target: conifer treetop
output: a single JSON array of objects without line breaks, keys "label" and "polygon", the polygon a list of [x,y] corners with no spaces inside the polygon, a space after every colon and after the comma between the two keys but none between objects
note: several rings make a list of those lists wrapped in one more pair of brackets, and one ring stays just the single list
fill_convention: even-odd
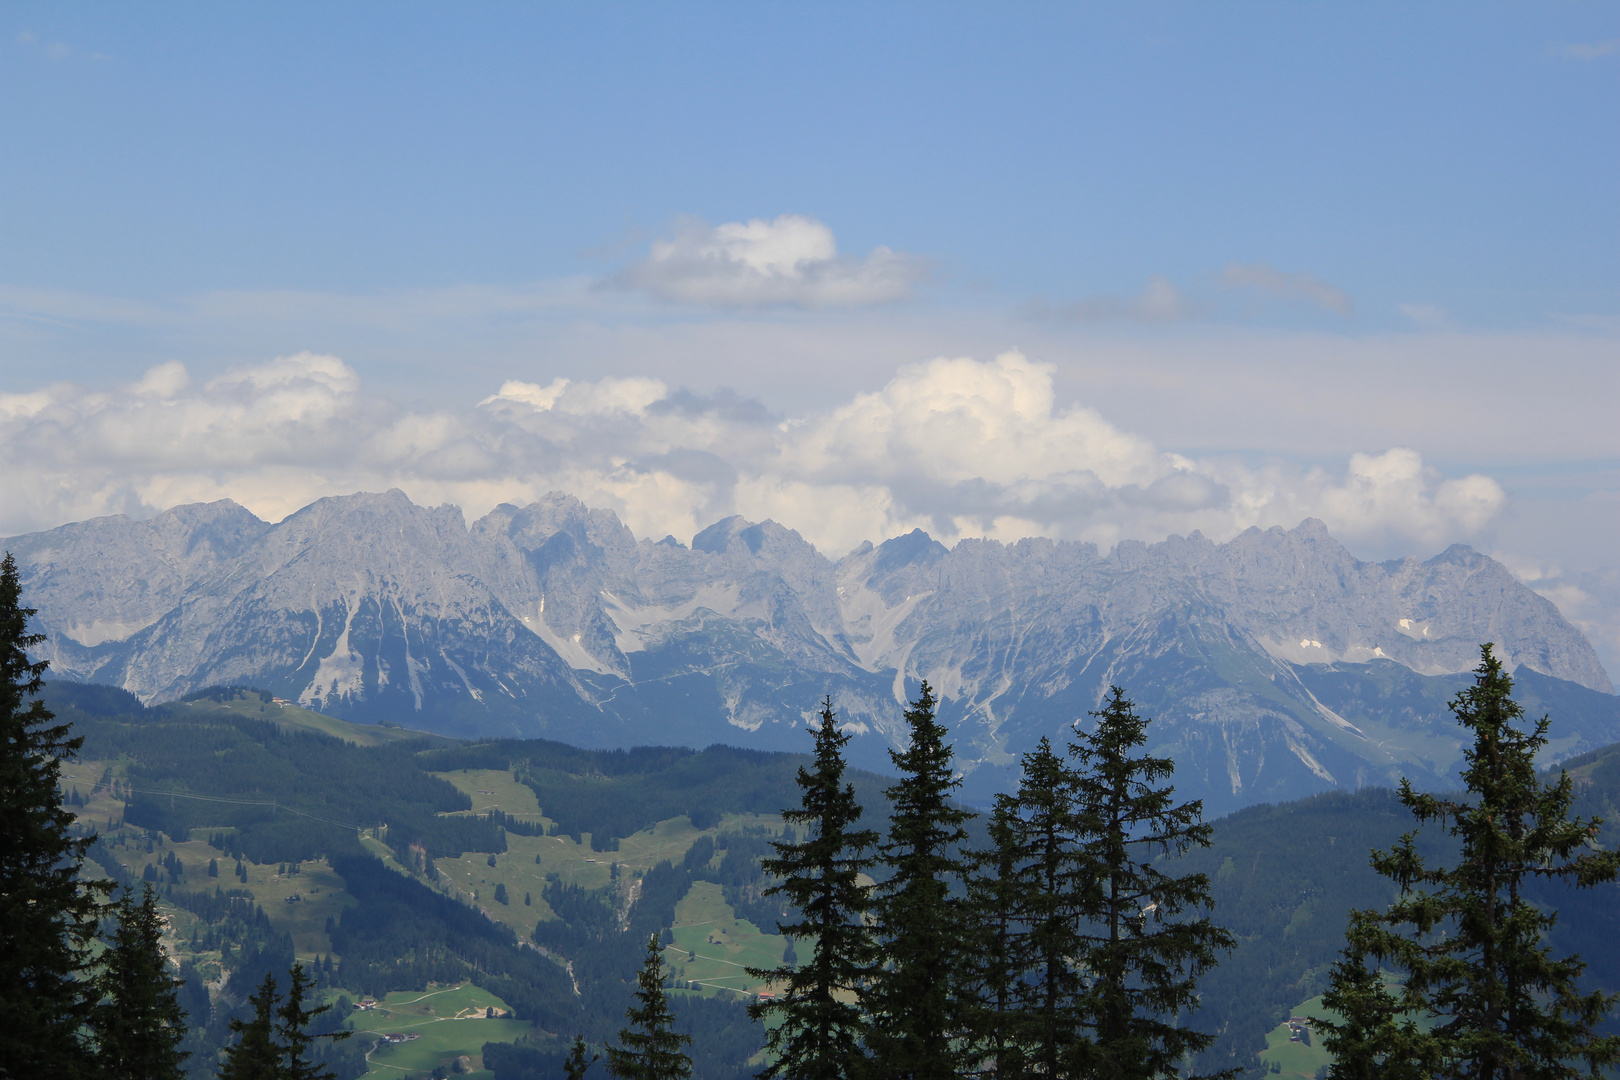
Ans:
[{"label": "conifer treetop", "polygon": [[186,1017],[175,994],[182,981],[172,976],[162,942],[163,925],[151,883],[146,883],[138,903],[128,886],[113,906],[114,926],[107,950],[102,954],[97,982],[102,997],[92,1017],[98,1064],[104,1080],[181,1080],[184,1061],[190,1054],[178,1048],[186,1033]]},{"label": "conifer treetop", "polygon": [[661,947],[657,933],[649,937],[646,958],[638,976],[634,1002],[625,1014],[630,1024],[619,1032],[619,1046],[607,1048],[609,1072],[620,1080],[687,1080],[691,1075],[691,1060],[681,1047],[691,1042],[691,1036],[673,1030],[674,1019],[663,986],[664,973]]},{"label": "conifer treetop", "polygon": [[[1417,850],[1415,829],[1390,849],[1372,852],[1371,866],[1400,887],[1400,897],[1387,910],[1353,910],[1342,957],[1334,968],[1325,1002],[1345,1019],[1328,1026],[1324,1043],[1338,1058],[1335,1077],[1482,1077],[1518,1080],[1557,1080],[1582,1075],[1575,1062],[1585,1062],[1588,1077],[1620,1061],[1620,1037],[1596,1033],[1620,996],[1579,990],[1577,982],[1586,965],[1576,956],[1556,957],[1546,939],[1558,916],[1527,899],[1523,886],[1538,879],[1586,888],[1620,878],[1620,853],[1600,851],[1594,845],[1602,819],[1569,818],[1575,787],[1567,771],[1551,784],[1540,781],[1534,756],[1547,744],[1548,716],[1526,726],[1522,707],[1512,699],[1512,681],[1491,644],[1484,644],[1473,684],[1454,697],[1450,708],[1473,739],[1465,751],[1464,796],[1421,794],[1404,780],[1398,797],[1420,824],[1435,823],[1460,842],[1456,864],[1433,867]],[[1381,971],[1391,971],[1399,985],[1392,987]]]},{"label": "conifer treetop", "polygon": [[[1215,1038],[1186,1025],[1185,1016],[1198,1006],[1197,982],[1236,941],[1212,919],[1211,883],[1202,873],[1176,874],[1173,857],[1210,844],[1211,827],[1202,821],[1201,801],[1177,802],[1171,784],[1174,761],[1139,752],[1147,741],[1147,724],[1116,685],[1101,710],[1091,713],[1096,723],[1072,744],[1076,809],[1084,854],[1097,886],[1082,894],[1082,912],[1090,925],[1079,953],[1090,978],[1079,1007],[1092,1038],[1076,1045],[1077,1074],[1139,1080],[1177,1075],[1185,1058],[1208,1048]],[[1230,1069],[1212,1075],[1234,1076]]]},{"label": "conifer treetop", "polygon": [[791,940],[815,942],[814,955],[803,965],[786,963],[771,969],[749,969],[749,974],[775,987],[776,997],[752,1001],[748,1010],[754,1019],[780,1018],[766,1035],[771,1059],[761,1076],[809,1080],[848,1080],[863,1068],[866,1019],[862,1004],[876,967],[876,946],[865,916],[871,904],[860,876],[874,861],[869,853],[878,840],[876,831],[856,828],[862,813],[852,785],[844,781],[842,749],[850,735],[838,730],[830,697],[823,702],[819,725],[814,726],[814,766],[797,770],[801,806],[783,811],[783,819],[806,830],[801,841],[774,841],[775,857],[762,860],[762,868],[779,880],[765,895],[783,897],[795,912],[791,922],[778,924],[778,931]]},{"label": "conifer treetop", "polygon": [[0,561],[0,994],[7,1002],[6,1024],[0,1026],[0,1069],[21,1076],[89,1070],[89,1049],[83,1038],[96,1002],[95,982],[89,978],[90,951],[111,882],[81,879],[81,866],[94,837],[73,835],[74,818],[60,799],[61,763],[75,755],[84,741],[56,722],[40,696],[48,662],[30,660],[29,651],[44,642],[44,635],[28,629],[35,610],[23,605],[16,561],[8,552]]},{"label": "conifer treetop", "polygon": [[873,912],[882,965],[868,998],[870,1012],[868,1046],[877,1072],[917,1080],[951,1080],[965,1069],[969,1048],[958,1036],[969,1026],[971,1009],[965,985],[965,905],[952,886],[966,880],[965,823],[974,815],[956,802],[955,793],[960,786],[947,733],[936,717],[937,700],[926,680],[904,716],[911,736],[906,750],[889,752],[900,779],[886,791],[892,807],[887,839],[880,849],[881,861],[892,873],[876,887]]}]

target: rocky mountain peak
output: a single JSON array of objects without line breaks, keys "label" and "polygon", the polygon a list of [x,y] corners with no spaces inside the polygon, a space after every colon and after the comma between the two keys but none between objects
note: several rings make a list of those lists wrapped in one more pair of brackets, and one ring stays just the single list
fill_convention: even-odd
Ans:
[{"label": "rocky mountain peak", "polygon": [[919,528],[907,534],[884,541],[877,549],[876,557],[871,564],[871,573],[875,577],[895,572],[903,567],[926,566],[933,565],[948,555],[948,549]]},{"label": "rocky mountain peak", "polygon": [[1398,768],[1449,768],[1442,735],[1412,736],[1411,704],[1346,720],[1322,679],[1365,703],[1405,680],[1456,678],[1476,664],[1480,642],[1493,640],[1509,663],[1598,692],[1612,688],[1590,645],[1555,609],[1491,559],[1460,545],[1427,560],[1361,563],[1315,520],[1287,529],[1251,529],[1219,545],[1198,533],[1154,543],[1124,541],[1104,556],[1092,545],[1031,537],[1014,543],[967,539],[947,548],[921,530],[857,547],[834,564],[788,527],[731,516],[700,531],[689,546],[636,538],[614,513],[554,492],[526,506],[502,505],[469,525],[456,507],[423,508],[393,491],[323,499],[271,526],[232,502],[180,507],[147,521],[108,517],[10,540],[58,675],[117,684],[153,701],[219,682],[248,683],[344,716],[385,719],[457,733],[535,733],[591,745],[720,741],[802,750],[799,722],[826,693],[853,729],[870,734],[855,756],[876,766],[920,678],[935,685],[971,786],[993,785],[1035,741],[1085,717],[1113,684],[1132,691],[1198,779],[1177,784],[1230,802],[1393,776]]},{"label": "rocky mountain peak", "polygon": [[757,523],[750,522],[739,515],[733,515],[717,522],[700,531],[692,540],[691,550],[713,554],[724,554],[744,548],[751,557],[768,559],[774,556],[802,557],[807,554],[814,554],[814,548],[797,532],[770,520]]}]

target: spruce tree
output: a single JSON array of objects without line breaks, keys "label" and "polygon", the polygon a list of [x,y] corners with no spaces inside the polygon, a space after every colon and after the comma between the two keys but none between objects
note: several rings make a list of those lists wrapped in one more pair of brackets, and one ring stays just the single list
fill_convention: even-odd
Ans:
[{"label": "spruce tree", "polygon": [[588,1057],[589,1050],[582,1036],[576,1036],[570,1048],[570,1053],[563,1066],[565,1080],[583,1080],[591,1065],[598,1059],[600,1055],[592,1054]]},{"label": "spruce tree", "polygon": [[1175,803],[1173,786],[1159,784],[1174,774],[1174,761],[1142,754],[1147,724],[1116,686],[1102,710],[1091,714],[1097,722],[1068,749],[1075,762],[1076,810],[1083,828],[1082,849],[1098,884],[1085,894],[1089,926],[1079,955],[1089,980],[1079,1003],[1082,1021],[1092,1037],[1075,1045],[1075,1076],[1137,1080],[1177,1075],[1186,1055],[1208,1048],[1214,1037],[1179,1025],[1177,1017],[1197,1006],[1197,978],[1218,962],[1217,953],[1234,947],[1232,936],[1212,922],[1210,884],[1205,874],[1174,875],[1166,859],[1209,844],[1211,827],[1202,822],[1201,801]]},{"label": "spruce tree", "polygon": [[1020,912],[1023,896],[1017,873],[1021,861],[1018,848],[1017,801],[1012,795],[998,794],[987,824],[990,846],[970,857],[965,896],[969,917],[970,946],[965,962],[964,999],[968,1012],[967,1021],[979,1073],[1002,1080],[1018,1080],[1026,1073],[1025,1030],[1021,1003],[1026,985],[1023,979],[1028,967],[1027,935],[1021,932]]},{"label": "spruce tree", "polygon": [[635,1001],[625,1014],[631,1025],[619,1031],[620,1046],[607,1048],[609,1073],[621,1080],[687,1080],[691,1075],[691,1061],[681,1047],[691,1042],[691,1036],[673,1031],[673,1019],[663,987],[664,974],[661,947],[656,933],[649,937],[646,959],[639,973]]},{"label": "spruce tree", "polygon": [[895,1080],[950,1080],[966,1066],[971,1048],[966,1038],[970,1012],[963,997],[965,902],[951,888],[964,880],[966,868],[961,846],[967,835],[964,825],[973,815],[952,800],[961,780],[955,775],[951,748],[935,715],[936,700],[926,680],[905,715],[911,738],[905,752],[889,751],[900,780],[886,791],[892,808],[888,836],[879,853],[890,876],[878,885],[873,905],[881,965],[869,996],[868,1046],[878,1075]]},{"label": "spruce tree", "polygon": [[[761,1076],[806,1080],[850,1080],[864,1064],[864,1019],[860,1001],[875,964],[875,944],[865,920],[869,895],[858,877],[874,860],[866,853],[878,843],[877,832],[855,828],[863,812],[851,785],[845,782],[842,749],[851,736],[838,730],[830,699],[824,700],[820,725],[814,728],[814,768],[799,767],[796,779],[801,791],[801,807],[782,811],[784,821],[803,830],[803,839],[774,841],[775,857],[762,860],[762,869],[780,879],[765,895],[784,898],[798,918],[777,928],[790,942],[781,967],[748,970],[753,977],[769,980],[780,988],[776,999],[751,1002],[749,1012],[756,1021],[778,1016],[781,1022],[766,1032],[771,1062]],[[789,962],[795,940],[815,942],[814,958],[802,966]]]},{"label": "spruce tree", "polygon": [[73,836],[73,816],[61,806],[59,789],[62,759],[74,757],[83,739],[70,737],[68,725],[56,724],[41,698],[46,661],[30,662],[27,651],[44,642],[43,634],[29,633],[28,622],[36,610],[22,606],[19,576],[14,559],[8,552],[0,563],[0,1000],[6,1003],[5,1023],[0,1026],[0,1071],[16,1076],[89,1075],[89,1051],[80,1035],[95,1005],[95,986],[87,975],[89,950],[97,929],[106,883],[80,881],[80,866],[93,839]]},{"label": "spruce tree", "polygon": [[151,884],[146,884],[139,904],[127,888],[114,907],[115,925],[96,981],[102,997],[91,1018],[99,1073],[106,1080],[177,1080],[184,1075],[183,1060],[190,1055],[178,1048],[187,1031],[186,1018],[175,992],[182,982],[171,975],[168,960],[161,943],[162,925]]},{"label": "spruce tree", "polygon": [[[1353,910],[1344,951],[1324,1001],[1344,1019],[1327,1027],[1323,1044],[1336,1056],[1335,1077],[1415,1076],[1488,1080],[1549,1080],[1580,1075],[1579,1060],[1591,1077],[1620,1061],[1620,1037],[1596,1032],[1620,998],[1599,992],[1582,994],[1576,984],[1585,966],[1577,956],[1555,957],[1545,937],[1558,918],[1525,898],[1524,885],[1537,879],[1588,887],[1617,880],[1620,853],[1597,851],[1593,845],[1602,819],[1569,819],[1574,787],[1567,772],[1547,785],[1538,780],[1534,756],[1547,744],[1548,717],[1525,729],[1522,708],[1512,698],[1512,680],[1487,643],[1473,683],[1451,702],[1452,711],[1473,739],[1465,754],[1465,795],[1453,798],[1415,792],[1403,779],[1399,797],[1420,824],[1436,822],[1461,845],[1456,866],[1431,868],[1417,850],[1415,829],[1390,850],[1373,852],[1372,867],[1399,885],[1399,899],[1384,910]],[[1393,990],[1381,975],[1385,968],[1401,981]]]},{"label": "spruce tree", "polygon": [[1022,1032],[1032,1064],[1046,1076],[1055,1077],[1074,1059],[1083,1021],[1080,1006],[1084,979],[1075,959],[1083,955],[1086,944],[1082,924],[1097,890],[1095,857],[1081,845],[1085,829],[1078,806],[1079,777],[1044,737],[1033,752],[1025,755],[1009,821],[1012,845],[1012,889],[1018,926],[1016,951],[1030,969],[1017,988]]},{"label": "spruce tree", "polygon": [[253,1019],[246,1021],[232,1019],[229,1023],[229,1030],[240,1037],[227,1047],[218,1074],[219,1080],[281,1080],[280,1063],[281,1051],[274,1038],[274,1028],[279,997],[277,984],[273,974],[267,973],[257,992],[248,998],[254,1009]]},{"label": "spruce tree", "polygon": [[306,975],[301,963],[295,962],[290,970],[288,991],[285,999],[276,1011],[276,1032],[282,1065],[277,1075],[280,1080],[336,1080],[336,1074],[319,1064],[311,1051],[316,1038],[328,1038],[334,1041],[349,1037],[352,1033],[348,1031],[337,1031],[319,1036],[309,1034],[310,1021],[331,1009],[330,1003],[309,1010],[304,1003],[315,982]]}]

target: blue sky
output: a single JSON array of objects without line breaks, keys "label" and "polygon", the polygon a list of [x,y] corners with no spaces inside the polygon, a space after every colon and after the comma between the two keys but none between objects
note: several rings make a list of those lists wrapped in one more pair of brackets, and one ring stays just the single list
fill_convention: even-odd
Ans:
[{"label": "blue sky", "polygon": [[1557,315],[1617,314],[1620,62],[1579,56],[1620,34],[1615,5],[392,5],[8,5],[3,9],[4,268],[8,282],[151,298],[222,288],[352,290],[535,280],[600,269],[592,254],[691,214],[717,222],[804,212],[830,224],[848,249],[885,245],[933,259],[944,286],[1055,300],[1139,290],[1151,274],[1191,284],[1236,261],[1312,273],[1355,296],[1360,326],[1402,327],[1399,304],[1432,303],[1471,325],[1523,326]]},{"label": "blue sky", "polygon": [[[693,529],[720,512],[774,513],[826,546],[919,523],[943,537],[1036,531],[1098,541],[1200,528],[1216,536],[1314,513],[1366,557],[1429,553],[1454,540],[1497,554],[1589,628],[1613,666],[1620,657],[1620,434],[1620,4],[106,5],[0,4],[0,447],[42,479],[3,481],[0,533],[226,495],[272,517],[323,493],[393,484],[470,509],[562,484],[650,531]],[[957,462],[918,432],[927,418],[972,416],[954,445],[1021,448],[1012,460],[976,450]],[[876,430],[865,457],[827,450]],[[512,457],[517,430],[536,448]]]}]

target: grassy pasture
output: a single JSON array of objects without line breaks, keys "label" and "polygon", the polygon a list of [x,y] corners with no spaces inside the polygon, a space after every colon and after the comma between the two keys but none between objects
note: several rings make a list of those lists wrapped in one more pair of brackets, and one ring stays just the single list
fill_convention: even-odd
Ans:
[{"label": "grassy pasture", "polygon": [[221,703],[207,698],[188,702],[171,702],[163,706],[182,714],[195,714],[199,719],[223,712],[238,716],[271,721],[284,731],[311,731],[330,735],[355,745],[370,746],[413,739],[432,738],[445,743],[450,741],[422,732],[404,728],[355,723],[315,712],[290,703],[264,702],[255,694],[245,694]]},{"label": "grassy pasture", "polygon": [[[1318,1070],[1332,1064],[1334,1058],[1321,1046],[1321,1028],[1314,1025],[1310,1028],[1311,1045],[1291,1040],[1289,1027],[1285,1021],[1267,1035],[1267,1049],[1259,1055],[1264,1064],[1278,1066],[1281,1072],[1272,1074],[1286,1080],[1314,1080]],[[1313,1019],[1336,1018],[1335,1014],[1323,1007],[1321,997],[1317,996],[1295,1006],[1289,1016]]]},{"label": "grassy pasture", "polygon": [[427,1077],[436,1065],[449,1063],[461,1054],[473,1058],[474,1072],[461,1075],[480,1080],[490,1080],[493,1074],[483,1069],[480,1051],[485,1042],[511,1042],[530,1029],[526,1021],[503,1018],[486,1018],[485,1011],[492,1006],[502,1013],[510,1010],[499,997],[469,982],[453,987],[431,987],[426,991],[391,992],[371,1010],[356,1011],[352,1017],[356,1038],[367,1039],[393,1033],[415,1033],[418,1039],[398,1044],[379,1043],[370,1054],[368,1077],[390,1077],[399,1080],[409,1076]]},{"label": "grassy pasture", "polygon": [[[328,916],[337,916],[353,902],[344,890],[344,883],[324,859],[301,863],[298,873],[280,874],[281,864],[245,863],[247,882],[240,881],[234,872],[236,862],[206,843],[207,827],[194,830],[197,839],[178,842],[166,839],[147,853],[142,830],[131,827],[108,830],[106,822],[122,820],[125,803],[102,790],[84,806],[69,808],[97,829],[117,859],[139,883],[148,865],[156,866],[160,884],[170,882],[162,862],[172,852],[183,866],[183,876],[176,887],[185,891],[247,890],[264,910],[275,929],[292,934],[297,957],[307,960],[332,948],[324,927]],[[114,777],[122,771],[116,763],[80,761],[70,763],[63,776],[63,786],[89,796],[93,785],[111,765]],[[178,939],[188,938],[195,920],[187,911],[167,908],[172,936]],[[218,877],[206,875],[210,859],[218,861]],[[199,955],[199,962],[207,962],[207,955]]]},{"label": "grassy pasture", "polygon": [[473,770],[469,769],[434,773],[469,796],[473,806],[469,813],[482,814],[494,809],[528,820],[543,821],[549,825],[550,821],[544,818],[533,790],[527,786],[517,782],[510,770]]},{"label": "grassy pasture", "polygon": [[[476,893],[476,905],[528,941],[537,920],[555,917],[540,896],[549,873],[594,890],[610,885],[612,864],[618,863],[621,902],[627,899],[639,874],[665,860],[679,863],[696,839],[751,826],[781,827],[778,818],[761,815],[732,815],[710,830],[697,830],[684,815],[622,839],[616,852],[593,852],[589,838],[507,836],[509,851],[496,855],[494,868],[485,852],[438,860],[441,889],[469,900]],[[116,829],[106,835],[113,853],[137,881],[148,864],[156,864],[161,882],[169,881],[161,861],[172,851],[185,867],[179,888],[189,890],[246,889],[277,929],[292,934],[297,955],[305,961],[332,951],[324,923],[354,903],[325,859],[302,863],[299,874],[282,874],[280,865],[246,863],[247,882],[235,877],[235,862],[204,842],[209,829],[198,827],[195,841],[155,843],[148,854],[143,829]],[[481,1067],[478,1051],[486,1041],[510,1041],[529,1028],[524,1021],[484,1018],[481,1012],[491,1004],[504,1011],[505,1003],[474,985],[391,994],[376,1008],[352,1016],[361,1033],[414,1032],[420,1037],[402,1044],[380,1044],[370,1057],[370,1076],[427,1076],[435,1066],[467,1053]],[[699,881],[677,907],[675,943],[665,954],[672,977],[703,987],[686,993],[752,995],[765,988],[745,974],[745,967],[778,965],[786,941],[736,917],[716,884]],[[469,795],[475,814],[497,809],[526,821],[545,821],[533,792],[505,770],[463,770],[438,774]],[[87,797],[105,773],[122,778],[122,762],[70,762],[63,785]],[[125,804],[102,791],[75,812],[107,831],[104,824],[122,819]],[[170,942],[187,955],[195,918],[165,903]],[[361,845],[403,873],[391,851],[372,835],[361,834]],[[258,700],[240,700],[226,705],[202,701],[200,707],[258,713]],[[219,977],[218,952],[194,955],[206,978]],[[508,904],[494,902],[495,885],[505,884]],[[328,725],[373,730],[310,714]],[[208,860],[218,860],[219,876],[207,877]],[[473,1077],[492,1077],[480,1068]]]},{"label": "grassy pasture", "polygon": [[675,979],[698,982],[708,997],[728,992],[749,998],[768,987],[746,973],[747,967],[771,967],[780,964],[787,941],[779,935],[766,933],[747,920],[738,919],[723,897],[721,887],[711,882],[696,882],[677,906],[673,930],[674,944],[665,947],[665,962]]},{"label": "grassy pasture", "polygon": [[[496,856],[493,868],[488,853],[469,852],[456,859],[436,860],[443,887],[467,900],[472,900],[493,918],[511,927],[523,940],[529,940],[536,921],[555,917],[541,897],[547,874],[557,874],[563,881],[594,890],[612,885],[612,864],[619,865],[618,886],[624,898],[637,871],[648,870],[662,861],[679,862],[697,838],[752,825],[781,826],[778,818],[761,815],[730,815],[713,829],[697,830],[685,816],[670,819],[621,840],[618,852],[597,852],[590,849],[591,834],[583,833],[578,844],[569,836],[530,837],[507,833],[508,850]],[[528,820],[546,821],[532,789],[516,781],[509,770],[458,770],[436,773],[470,796],[476,814],[495,809]],[[508,900],[504,906],[494,899],[497,884],[505,884]]]}]

